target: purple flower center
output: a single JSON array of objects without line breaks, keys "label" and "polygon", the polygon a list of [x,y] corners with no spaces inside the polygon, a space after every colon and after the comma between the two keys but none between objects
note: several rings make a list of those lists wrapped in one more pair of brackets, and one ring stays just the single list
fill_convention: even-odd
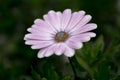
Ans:
[{"label": "purple flower center", "polygon": [[54,39],[55,37],[55,41],[59,42],[63,42],[68,38],[68,34],[66,32],[60,31],[62,32],[58,32],[55,36]]}]

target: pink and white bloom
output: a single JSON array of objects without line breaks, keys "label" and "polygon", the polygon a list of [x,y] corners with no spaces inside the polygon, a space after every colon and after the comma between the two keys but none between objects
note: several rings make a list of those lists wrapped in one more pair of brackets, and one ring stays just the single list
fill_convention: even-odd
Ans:
[{"label": "pink and white bloom", "polygon": [[31,45],[32,50],[33,49],[40,49],[37,56],[38,56],[38,58],[48,57],[54,54],[58,55],[62,55],[63,54],[68,57],[72,57],[75,53],[75,49],[79,49],[82,48],[83,44],[83,42],[86,42],[90,40],[91,38],[96,36],[96,34],[92,32],[88,32],[97,28],[97,25],[94,23],[88,23],[91,19],[92,17],[89,15],[85,15],[85,11],[80,11],[72,13],[73,12],[69,9],[67,9],[62,12],[64,13],[58,12],[56,12],[52,10],[48,12],[49,13],[45,15],[44,14],[43,19],[36,19],[34,22],[34,23],[31,28],[28,28],[27,31],[31,33],[25,35],[24,40],[26,40],[24,44]]}]

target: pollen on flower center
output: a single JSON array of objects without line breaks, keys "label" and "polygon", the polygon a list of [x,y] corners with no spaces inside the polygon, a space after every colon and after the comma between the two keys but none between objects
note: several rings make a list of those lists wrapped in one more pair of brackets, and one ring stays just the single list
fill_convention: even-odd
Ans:
[{"label": "pollen on flower center", "polygon": [[58,32],[55,36],[55,38],[54,36],[55,41],[59,42],[63,42],[64,41],[68,38],[68,34],[66,32],[60,31],[62,32]]}]

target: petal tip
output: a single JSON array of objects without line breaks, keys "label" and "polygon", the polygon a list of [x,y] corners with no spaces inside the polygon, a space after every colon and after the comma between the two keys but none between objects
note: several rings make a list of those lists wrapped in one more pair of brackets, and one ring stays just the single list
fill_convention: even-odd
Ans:
[{"label": "petal tip", "polygon": [[71,12],[71,9],[65,9],[64,12]]},{"label": "petal tip", "polygon": [[79,48],[80,50],[83,46],[83,43],[81,43]]},{"label": "petal tip", "polygon": [[51,10],[47,13],[50,14],[55,13],[55,11],[53,10]]},{"label": "petal tip", "polygon": [[37,55],[38,58],[43,58],[44,56],[45,55],[41,55],[39,52]]},{"label": "petal tip", "polygon": [[24,40],[27,40],[28,35],[27,34],[24,36]]},{"label": "petal tip", "polygon": [[31,49],[39,49],[37,47],[33,46],[31,46]]},{"label": "petal tip", "polygon": [[46,52],[44,56],[47,57],[49,57],[53,54],[48,52],[47,54]]},{"label": "petal tip", "polygon": [[70,55],[72,54],[68,55],[64,55],[68,57],[73,57],[74,55],[75,54]]},{"label": "petal tip", "polygon": [[90,20],[92,17],[91,15],[86,15],[86,18],[87,16]]},{"label": "petal tip", "polygon": [[58,56],[62,55],[62,53],[58,52],[54,53]]},{"label": "petal tip", "polygon": [[83,14],[87,13],[83,10],[79,11],[79,13]]},{"label": "petal tip", "polygon": [[41,20],[37,18],[37,19],[34,20],[34,23],[37,23]]},{"label": "petal tip", "polygon": [[24,37],[23,40],[26,40],[26,37]]},{"label": "petal tip", "polygon": [[96,35],[97,34],[93,33],[92,37],[96,37]]},{"label": "petal tip", "polygon": [[28,28],[27,31],[30,32],[31,30],[31,28]]},{"label": "petal tip", "polygon": [[25,41],[25,44],[28,45],[28,43],[29,42]]},{"label": "petal tip", "polygon": [[98,27],[96,23],[95,25],[95,29]]}]

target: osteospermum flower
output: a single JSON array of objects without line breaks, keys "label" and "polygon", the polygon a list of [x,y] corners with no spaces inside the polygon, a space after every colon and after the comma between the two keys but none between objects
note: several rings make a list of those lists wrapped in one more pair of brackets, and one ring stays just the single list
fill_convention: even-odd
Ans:
[{"label": "osteospermum flower", "polygon": [[89,31],[97,28],[97,25],[94,23],[87,23],[91,20],[91,16],[89,15],[85,15],[85,11],[80,11],[72,13],[70,9],[67,9],[62,12],[64,13],[58,12],[56,12],[52,10],[48,12],[49,13],[45,15],[44,14],[43,19],[36,19],[34,22],[34,23],[31,28],[28,28],[27,31],[31,33],[25,35],[24,40],[26,40],[24,44],[31,45],[32,50],[33,49],[40,49],[38,53],[38,56],[39,58],[48,57],[54,54],[58,55],[62,55],[63,54],[68,57],[72,57],[75,53],[75,49],[79,49],[82,48],[83,44],[83,42],[86,42],[90,40],[91,38],[96,36],[96,34],[92,32],[89,32]]}]

